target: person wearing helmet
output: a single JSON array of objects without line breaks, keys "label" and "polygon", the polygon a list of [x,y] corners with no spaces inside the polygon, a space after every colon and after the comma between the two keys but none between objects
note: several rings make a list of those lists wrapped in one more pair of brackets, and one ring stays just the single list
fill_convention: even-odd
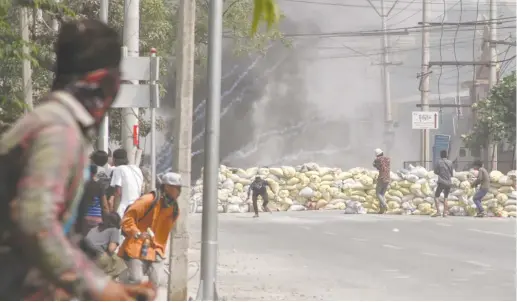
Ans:
[{"label": "person wearing helmet", "polygon": [[376,195],[379,200],[380,206],[380,210],[379,214],[383,214],[389,209],[385,200],[385,194],[388,188],[390,181],[390,159],[385,155],[381,149],[377,148],[375,152],[376,157],[373,163],[373,165],[379,172],[377,179],[376,190]]},{"label": "person wearing helmet", "polygon": [[91,300],[117,300],[154,299],[157,291],[149,285],[124,285],[115,282],[100,269],[92,261],[72,238],[76,222],[84,184],[90,175],[88,157],[90,143],[96,136],[101,122],[117,95],[120,85],[121,42],[116,30],[100,21],[83,19],[62,23],[55,45],[56,60],[55,75],[51,90],[34,110],[21,117],[0,139],[0,179],[1,189],[0,230],[0,299],[5,300],[51,300],[68,299]]},{"label": "person wearing helmet", "polygon": [[253,208],[255,213],[254,218],[259,217],[258,205],[257,204],[259,195],[263,201],[262,208],[263,206],[263,211],[272,213],[268,207],[267,208],[268,200],[267,187],[269,187],[272,191],[271,187],[267,181],[262,179],[260,176],[256,176],[254,181],[250,185],[248,191],[247,200],[249,200],[251,194],[252,196]]}]

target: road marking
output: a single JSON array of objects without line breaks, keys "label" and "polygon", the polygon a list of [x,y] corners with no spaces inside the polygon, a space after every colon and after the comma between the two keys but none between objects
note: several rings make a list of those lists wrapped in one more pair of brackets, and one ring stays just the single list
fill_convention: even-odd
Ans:
[{"label": "road marking", "polygon": [[469,280],[470,279],[462,278],[458,278],[451,280],[454,282],[468,282]]},{"label": "road marking", "polygon": [[440,255],[432,253],[426,252],[422,252],[421,254],[426,256],[437,257]]},{"label": "road marking", "polygon": [[362,238],[361,238],[352,238],[352,240],[356,241],[365,242],[369,240]]},{"label": "road marking", "polygon": [[409,276],[395,276],[394,279],[408,279],[411,277]]},{"label": "road marking", "polygon": [[394,249],[399,250],[403,249],[401,247],[385,244],[381,245],[386,248]]},{"label": "road marking", "polygon": [[465,261],[466,263],[477,266],[485,268],[489,268],[492,267],[488,264],[483,263],[475,261],[469,260],[470,261]]},{"label": "road marking", "polygon": [[441,226],[449,227],[453,225],[446,223],[436,223],[436,225]]},{"label": "road marking", "polygon": [[307,230],[309,230],[312,229],[306,226],[300,226],[300,228]]},{"label": "road marking", "polygon": [[475,229],[468,229],[468,231],[476,232],[491,235],[501,236],[504,237],[515,238],[515,235],[512,235],[503,233],[488,231],[481,230]]},{"label": "road marking", "polygon": [[337,235],[335,233],[331,232],[325,232],[322,234],[331,235]]},{"label": "road marking", "polygon": [[397,269],[386,269],[382,271],[386,272],[399,272],[399,270]]}]

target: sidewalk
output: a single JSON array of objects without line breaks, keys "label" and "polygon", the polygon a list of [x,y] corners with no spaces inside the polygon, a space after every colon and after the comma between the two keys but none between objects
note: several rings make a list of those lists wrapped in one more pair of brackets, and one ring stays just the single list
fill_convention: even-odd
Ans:
[{"label": "sidewalk", "polygon": [[[190,278],[188,282],[188,296],[195,299],[197,293],[197,289],[199,284],[199,274],[200,252],[200,236],[199,232],[191,231],[190,234],[190,246],[188,255],[189,263],[189,269],[188,278]],[[169,275],[165,274],[163,283],[158,290],[156,301],[167,301],[167,287]],[[169,255],[169,244],[167,244],[166,251],[166,255]],[[166,264],[168,270],[168,260]]]}]

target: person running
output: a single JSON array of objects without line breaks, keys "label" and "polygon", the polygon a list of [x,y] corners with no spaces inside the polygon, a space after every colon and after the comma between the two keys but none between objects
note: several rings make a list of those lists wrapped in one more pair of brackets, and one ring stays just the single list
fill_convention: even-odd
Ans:
[{"label": "person running", "polygon": [[478,211],[477,217],[485,217],[485,213],[484,209],[482,205],[482,200],[488,192],[490,188],[490,179],[488,171],[483,167],[482,161],[476,160],[473,165],[474,170],[478,171],[478,175],[476,180],[472,184],[473,188],[479,187],[473,197],[474,202]]},{"label": "person running", "polygon": [[250,185],[248,191],[247,198],[247,202],[252,195],[253,208],[255,213],[254,218],[259,217],[258,203],[258,196],[262,197],[263,203],[262,205],[263,211],[267,212],[272,213],[268,207],[268,200],[269,202],[267,191],[267,186],[272,190],[271,186],[269,184],[266,180],[263,180],[260,176],[256,176],[254,180]]},{"label": "person running", "polygon": [[386,157],[381,149],[377,148],[375,152],[376,157],[372,165],[380,172],[377,178],[376,189],[376,195],[379,201],[380,210],[379,214],[384,214],[388,210],[388,206],[385,199],[385,195],[387,190],[390,183],[390,158]]},{"label": "person running", "polygon": [[151,301],[156,295],[156,291],[147,285],[130,286],[116,283],[92,262],[88,257],[71,239],[84,184],[90,175],[88,169],[88,148],[90,139],[95,137],[104,116],[116,97],[120,84],[121,43],[117,31],[100,21],[83,19],[62,23],[55,46],[56,59],[55,76],[51,90],[34,110],[21,117],[0,139],[0,184],[1,188],[0,231],[0,300],[57,300],[61,299],[96,300],[134,300],[138,297],[145,297]]},{"label": "person running", "polygon": [[[452,184],[451,179],[454,172],[453,168],[453,164],[447,157],[447,151],[443,149],[440,153],[440,159],[436,163],[434,167],[434,172],[438,177],[437,185],[435,193],[435,201],[436,213],[431,216],[433,217],[437,217],[441,216],[446,217],[448,216],[448,196],[450,192]],[[439,201],[442,191],[444,196],[443,203],[443,213],[440,213]]]},{"label": "person running", "polygon": [[127,210],[122,221],[122,228],[125,238],[119,250],[118,255],[126,260],[129,271],[129,282],[136,283],[141,282],[145,274],[147,274],[152,284],[159,286],[161,281],[165,256],[165,250],[169,235],[179,215],[179,208],[177,200],[181,193],[181,189],[185,186],[183,183],[180,174],[169,172],[157,178],[160,184],[159,191],[145,194],[134,202]]}]

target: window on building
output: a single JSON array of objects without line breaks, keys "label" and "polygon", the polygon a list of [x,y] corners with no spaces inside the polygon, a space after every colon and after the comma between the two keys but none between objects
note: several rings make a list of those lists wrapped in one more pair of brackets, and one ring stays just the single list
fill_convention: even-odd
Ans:
[{"label": "window on building", "polygon": [[466,152],[465,148],[461,148],[459,151],[459,156],[462,157],[466,157],[467,155],[467,150]]}]

